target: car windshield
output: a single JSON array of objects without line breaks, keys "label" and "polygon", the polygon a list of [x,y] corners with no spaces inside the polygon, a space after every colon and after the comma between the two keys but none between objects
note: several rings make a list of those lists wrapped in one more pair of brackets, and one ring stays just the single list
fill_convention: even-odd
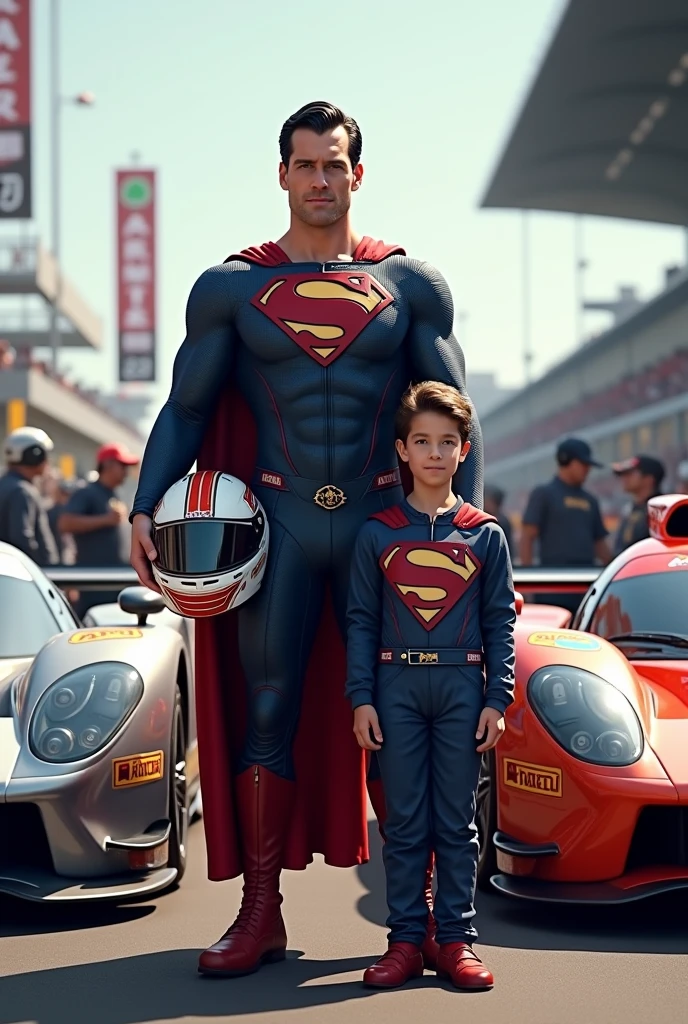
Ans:
[{"label": "car windshield", "polygon": [[679,568],[672,572],[650,573],[613,580],[608,586],[591,622],[590,631],[606,638],[638,633],[675,634],[679,637],[685,637],[688,632],[688,564],[685,569]]},{"label": "car windshield", "polygon": [[0,575],[0,659],[34,656],[48,639],[60,632],[60,627],[34,582],[7,576]]}]

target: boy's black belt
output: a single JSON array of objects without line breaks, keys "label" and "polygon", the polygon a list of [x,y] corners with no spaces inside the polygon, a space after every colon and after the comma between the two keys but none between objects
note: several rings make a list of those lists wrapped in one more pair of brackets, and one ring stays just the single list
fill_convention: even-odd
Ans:
[{"label": "boy's black belt", "polygon": [[484,664],[484,656],[481,650],[458,648],[438,649],[380,648],[378,658],[380,664],[431,665],[435,664],[453,666]]}]

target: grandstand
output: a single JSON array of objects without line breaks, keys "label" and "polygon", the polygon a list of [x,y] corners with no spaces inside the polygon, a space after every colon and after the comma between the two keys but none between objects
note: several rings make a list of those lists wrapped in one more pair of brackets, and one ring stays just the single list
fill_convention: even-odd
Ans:
[{"label": "grandstand", "polygon": [[[688,104],[688,4],[683,0],[624,0],[624,4],[603,4],[596,0],[572,0],[568,3],[482,202],[482,207],[557,211],[688,226],[688,136],[684,129]],[[636,303],[608,331],[584,344],[555,367],[482,417],[489,480],[497,480],[507,490],[509,511],[519,513],[531,487],[554,474],[554,449],[559,438],[572,433],[587,439],[604,465],[639,451],[658,454],[669,468],[665,487],[677,484],[677,464],[688,455],[688,268],[670,268],[662,291],[643,306]],[[622,495],[609,469],[591,475],[590,486],[599,494],[608,517],[617,514]]]}]

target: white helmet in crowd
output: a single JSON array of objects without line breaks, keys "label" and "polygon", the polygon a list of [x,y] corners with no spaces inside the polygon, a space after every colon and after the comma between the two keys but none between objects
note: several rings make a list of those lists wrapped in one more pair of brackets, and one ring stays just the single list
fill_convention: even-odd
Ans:
[{"label": "white helmet in crowd", "polygon": [[154,576],[168,607],[177,614],[192,618],[215,616],[237,607],[251,598],[260,587],[265,569],[269,539],[269,528],[263,507],[247,485],[228,474],[212,471],[202,471],[187,475],[168,489],[154,513],[152,537],[158,556],[152,567]]},{"label": "white helmet in crowd", "polygon": [[25,426],[12,431],[6,438],[4,444],[4,454],[5,462],[10,465],[35,467],[46,461],[48,453],[52,451],[54,447],[53,442],[47,433],[41,429]]}]

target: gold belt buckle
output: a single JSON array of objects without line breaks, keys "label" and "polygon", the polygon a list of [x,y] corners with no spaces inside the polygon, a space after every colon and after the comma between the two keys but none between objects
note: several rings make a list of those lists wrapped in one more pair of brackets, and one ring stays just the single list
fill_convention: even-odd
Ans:
[{"label": "gold belt buckle", "polygon": [[318,506],[327,510],[333,510],[339,508],[348,500],[342,490],[332,485],[325,485],[316,492],[313,500]]},{"label": "gold belt buckle", "polygon": [[414,651],[408,650],[408,661],[410,665],[439,663],[439,659],[438,652],[428,651]]}]

